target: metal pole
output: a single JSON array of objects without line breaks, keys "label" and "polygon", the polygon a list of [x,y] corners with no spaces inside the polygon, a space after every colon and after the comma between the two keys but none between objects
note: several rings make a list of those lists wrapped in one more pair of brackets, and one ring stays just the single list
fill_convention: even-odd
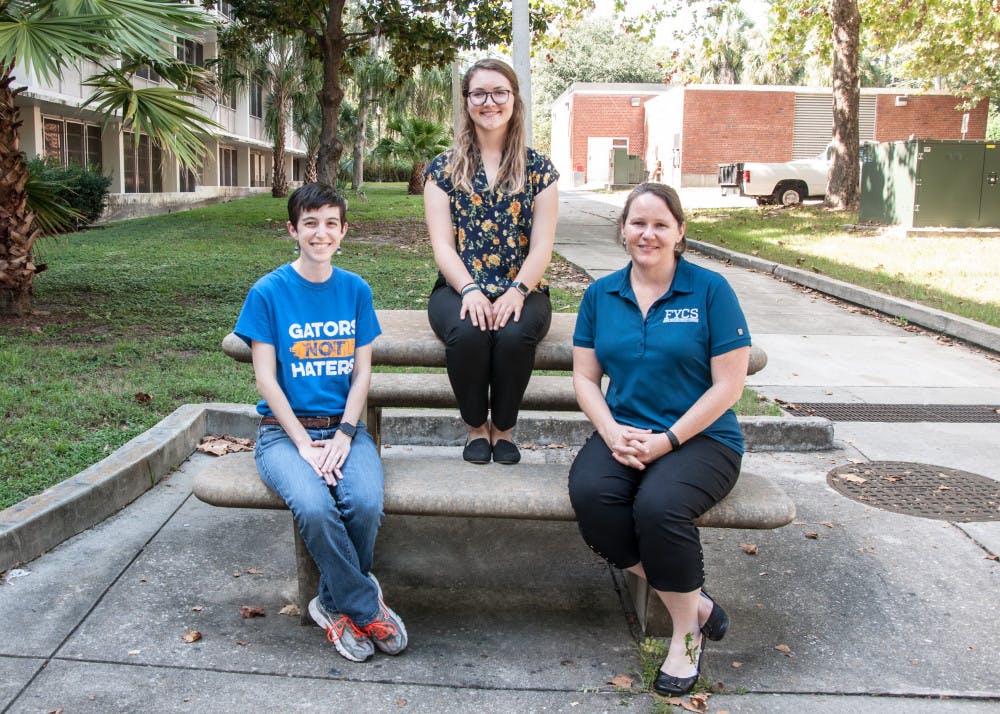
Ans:
[{"label": "metal pole", "polygon": [[513,66],[520,85],[520,93],[525,106],[525,134],[528,145],[532,145],[532,110],[530,66],[529,0],[512,0],[512,29],[513,51]]}]

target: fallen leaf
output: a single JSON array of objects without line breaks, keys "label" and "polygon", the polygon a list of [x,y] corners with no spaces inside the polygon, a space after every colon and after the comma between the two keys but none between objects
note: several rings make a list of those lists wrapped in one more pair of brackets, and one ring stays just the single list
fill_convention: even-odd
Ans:
[{"label": "fallen leaf", "polygon": [[202,638],[202,634],[198,631],[190,627],[181,637],[182,641],[188,643],[192,643],[197,641]]},{"label": "fallen leaf", "polygon": [[730,664],[734,669],[738,669],[742,668],[744,663],[740,661],[734,661]]},{"label": "fallen leaf", "polygon": [[804,533],[805,538],[810,539],[818,539],[818,534],[819,533],[812,531]]},{"label": "fallen leaf", "polygon": [[830,521],[824,521],[819,523],[819,525],[822,525],[832,529],[833,527],[834,529],[834,523]]},{"label": "fallen leaf", "polygon": [[135,392],[134,397],[139,403],[146,404],[153,402],[153,396],[147,393],[141,392]]},{"label": "fallen leaf", "polygon": [[407,704],[407,700],[403,698],[399,698],[396,702],[397,707],[401,708],[406,706]]},{"label": "fallen leaf", "polygon": [[250,451],[254,450],[254,440],[228,435],[205,435],[202,439],[200,444],[195,448],[199,452],[217,456],[221,456],[230,453]]},{"label": "fallen leaf", "polygon": [[708,693],[700,692],[699,693],[691,694],[688,701],[681,701],[680,705],[684,710],[694,712],[706,712],[708,707]]},{"label": "fallen leaf", "polygon": [[941,491],[946,491],[951,490],[951,487],[947,486],[943,485],[939,485],[938,489],[936,490]]},{"label": "fallen leaf", "polygon": [[132,649],[134,650],[129,650],[127,654],[131,656],[133,656],[137,655],[141,653],[141,649]]},{"label": "fallen leaf", "polygon": [[993,561],[997,561],[1000,560],[1000,556],[999,556],[995,554],[993,554],[985,556],[985,559]]},{"label": "fallen leaf", "polygon": [[240,614],[245,619],[256,617],[264,617],[266,614],[263,608],[255,606],[241,605],[239,609]]},{"label": "fallen leaf", "polygon": [[244,571],[248,574],[250,574],[257,575],[262,574],[265,572],[262,570],[257,568],[251,567],[252,568],[248,568]]},{"label": "fallen leaf", "polygon": [[749,543],[740,543],[739,546],[746,554],[751,555],[757,555],[759,552],[759,548],[757,545]]},{"label": "fallen leaf", "polygon": [[300,616],[301,612],[298,606],[294,604],[287,604],[279,610],[278,615],[296,616]]},{"label": "fallen leaf", "polygon": [[625,674],[617,674],[608,682],[614,686],[629,689],[633,686],[634,680]]},{"label": "fallen leaf", "polygon": [[249,642],[247,641],[237,641],[236,644],[240,646],[245,646],[249,645]]},{"label": "fallen leaf", "polygon": [[839,478],[850,483],[859,484],[863,484],[867,482],[867,479],[857,476],[853,474],[848,473],[846,474],[841,474]]},{"label": "fallen leaf", "polygon": [[237,578],[241,577],[241,573],[238,571],[232,573],[232,577]]},{"label": "fallen leaf", "polygon": [[61,708],[57,708],[49,710],[48,710],[47,714],[63,714],[63,708],[59,707]]},{"label": "fallen leaf", "polygon": [[192,613],[193,612],[200,612],[204,610],[204,606],[196,605],[191,608]]},{"label": "fallen leaf", "polygon": [[774,649],[779,651],[786,655],[786,656],[790,657],[792,656],[792,652],[789,646],[785,644],[781,644],[774,647]]}]

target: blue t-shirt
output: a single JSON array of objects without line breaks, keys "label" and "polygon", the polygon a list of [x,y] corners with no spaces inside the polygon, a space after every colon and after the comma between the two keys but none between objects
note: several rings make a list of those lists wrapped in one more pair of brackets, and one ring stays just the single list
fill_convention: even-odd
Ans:
[{"label": "blue t-shirt", "polygon": [[[327,416],[343,414],[350,385],[356,348],[370,344],[381,332],[373,304],[371,289],[361,277],[349,271],[335,268],[330,278],[322,283],[313,283],[300,276],[290,264],[286,264],[259,279],[250,290],[236,324],[235,333],[249,344],[253,340],[274,345],[277,364],[277,380],[296,416]],[[266,401],[260,400],[256,410],[263,415],[273,415]]]},{"label": "blue t-shirt", "polygon": [[[734,291],[721,275],[688,262],[681,257],[678,261],[674,279],[668,292],[656,300],[643,318],[630,283],[631,264],[596,281],[586,290],[579,309],[573,340],[575,346],[594,349],[596,357],[609,381],[606,399],[612,415],[620,423],[661,432],[673,425],[712,385],[710,358],[751,344],[748,327]],[[702,433],[743,454],[743,437],[735,414],[730,408]]]},{"label": "blue t-shirt", "polygon": [[426,179],[432,181],[448,195],[455,237],[456,250],[479,287],[492,299],[502,295],[515,279],[528,253],[532,228],[534,197],[559,179],[559,173],[548,158],[528,147],[526,159],[526,179],[523,189],[518,193],[506,194],[498,188],[490,188],[482,162],[473,178],[472,194],[457,189],[452,182],[452,150],[440,154],[431,161],[424,173]]}]

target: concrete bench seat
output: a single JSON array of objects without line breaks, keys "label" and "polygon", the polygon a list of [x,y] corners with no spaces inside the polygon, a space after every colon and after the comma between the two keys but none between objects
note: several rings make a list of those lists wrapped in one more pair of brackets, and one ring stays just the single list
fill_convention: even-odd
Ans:
[{"label": "concrete bench seat", "polygon": [[[384,457],[384,511],[388,514],[428,516],[507,518],[530,520],[574,521],[575,517],[567,492],[568,465],[564,464],[472,465],[463,461],[456,455],[449,457]],[[695,521],[701,527],[756,529],[778,528],[792,521],[795,515],[795,505],[780,488],[764,477],[743,471],[731,494]],[[194,476],[192,488],[195,496],[205,503],[219,507],[265,509],[287,509],[286,504],[262,482],[251,453],[244,452],[218,457],[209,462]],[[301,620],[308,624],[307,605],[318,586],[318,572],[297,531],[293,526],[296,551]],[[665,613],[641,580],[629,579],[635,607],[645,631],[652,633],[666,629]]]}]

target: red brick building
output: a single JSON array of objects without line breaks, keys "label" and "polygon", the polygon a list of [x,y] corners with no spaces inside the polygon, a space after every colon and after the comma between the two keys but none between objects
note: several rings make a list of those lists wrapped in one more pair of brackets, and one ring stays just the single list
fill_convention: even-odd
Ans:
[{"label": "red brick building", "polygon": [[[829,88],[727,85],[691,85],[574,83],[552,106],[552,159],[561,173],[563,186],[609,183],[609,150],[623,147],[629,154],[641,157],[650,176],[659,170],[659,179],[678,186],[716,186],[717,164],[735,161],[785,161],[819,155],[830,140],[832,132],[832,102]],[[910,138],[957,139],[985,139],[988,103],[985,99],[968,111],[956,109],[961,99],[941,93],[910,94],[898,89],[863,89],[859,111],[860,140],[893,141]]]}]

